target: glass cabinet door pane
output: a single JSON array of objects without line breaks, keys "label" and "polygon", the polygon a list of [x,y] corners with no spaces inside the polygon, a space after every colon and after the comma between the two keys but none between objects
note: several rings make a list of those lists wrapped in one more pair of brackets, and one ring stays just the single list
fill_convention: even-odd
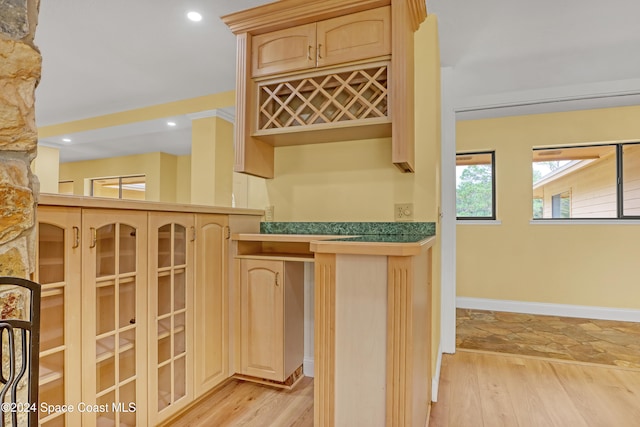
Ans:
[{"label": "glass cabinet door pane", "polygon": [[174,363],[174,400],[178,400],[186,395],[186,357],[181,357],[176,359]]},{"label": "glass cabinet door pane", "polygon": [[170,267],[171,263],[171,224],[167,224],[159,228],[158,233],[158,268]]},{"label": "glass cabinet door pane", "polygon": [[181,225],[175,224],[174,245],[174,266],[184,265],[186,262],[186,247],[187,231],[185,227]]},{"label": "glass cabinet door pane", "polygon": [[99,286],[96,290],[96,334],[99,335],[115,330],[115,285],[113,284]]},{"label": "glass cabinet door pane", "polygon": [[136,365],[135,367],[136,360],[135,347],[131,348],[127,348],[119,354],[119,381],[122,382],[126,380],[135,376],[136,370],[135,371]]},{"label": "glass cabinet door pane", "polygon": [[184,270],[176,271],[174,279],[174,311],[181,310],[186,307],[186,275]]},{"label": "glass cabinet door pane", "polygon": [[64,229],[47,223],[40,223],[38,233],[38,241],[39,246],[38,255],[39,263],[38,267],[40,284],[46,284],[63,282],[65,277],[65,255],[64,248],[65,244]]},{"label": "glass cabinet door pane", "polygon": [[158,277],[158,308],[158,316],[162,316],[169,313],[171,310],[171,276],[167,274]]},{"label": "glass cabinet door pane", "polygon": [[64,287],[49,294],[44,292],[41,299],[41,319],[42,319],[40,331],[40,352],[45,351],[65,345],[64,326]]},{"label": "glass cabinet door pane", "polygon": [[96,376],[97,380],[96,385],[96,392],[99,393],[115,385],[115,355],[112,355],[107,358],[103,360],[98,362],[96,366]]},{"label": "glass cabinet door pane", "polygon": [[[116,426],[116,418],[117,412],[113,411],[109,411],[107,412],[102,412],[98,413],[97,422],[97,426],[104,427]],[[101,406],[104,405],[109,408],[112,408],[112,404],[116,402],[115,392],[113,391],[97,398],[97,404]]]},{"label": "glass cabinet door pane", "polygon": [[[124,411],[118,412],[119,418],[119,426],[136,426],[136,412],[131,410],[133,409],[127,405],[136,402],[136,382],[134,381],[123,386],[120,391],[119,402],[117,402],[124,406]],[[136,409],[141,410],[141,407]]]},{"label": "glass cabinet door pane", "polygon": [[115,274],[115,228],[113,224],[109,224],[96,230],[96,273],[97,277],[111,276]]},{"label": "glass cabinet door pane", "polygon": [[174,321],[174,357],[183,354],[186,350],[186,344],[185,321],[185,313],[175,314]]},{"label": "glass cabinet door pane", "polygon": [[119,286],[119,327],[122,328],[136,323],[136,282],[134,277],[126,279],[128,280],[121,279]]},{"label": "glass cabinet door pane", "polygon": [[158,410],[160,411],[164,409],[170,405],[172,399],[171,392],[171,364],[167,364],[158,368]]},{"label": "glass cabinet door pane", "polygon": [[119,274],[131,273],[136,271],[136,229],[128,225],[120,224],[119,249]]}]

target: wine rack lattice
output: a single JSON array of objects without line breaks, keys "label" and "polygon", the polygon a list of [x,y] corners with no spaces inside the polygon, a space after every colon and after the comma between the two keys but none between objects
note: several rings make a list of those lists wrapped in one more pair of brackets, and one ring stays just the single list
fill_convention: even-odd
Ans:
[{"label": "wine rack lattice", "polygon": [[388,114],[388,66],[378,66],[350,71],[342,71],[320,76],[294,78],[284,82],[265,82],[259,86],[258,130],[266,130],[282,128],[378,118],[386,118]]}]

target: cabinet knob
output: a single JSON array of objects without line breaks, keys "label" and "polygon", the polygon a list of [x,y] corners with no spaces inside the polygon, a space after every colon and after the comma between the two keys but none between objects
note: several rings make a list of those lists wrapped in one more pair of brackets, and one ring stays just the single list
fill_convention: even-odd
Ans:
[{"label": "cabinet knob", "polygon": [[131,318],[133,319],[130,319],[129,323],[131,324],[135,324],[136,323],[136,319],[135,318]]},{"label": "cabinet knob", "polygon": [[318,44],[317,51],[317,59],[322,59],[321,48],[322,50],[322,44]]},{"label": "cabinet knob", "polygon": [[276,272],[275,275],[275,286],[279,286],[279,272]]},{"label": "cabinet knob", "polygon": [[310,44],[308,47],[308,53],[307,58],[308,60],[312,60],[312,47]]}]

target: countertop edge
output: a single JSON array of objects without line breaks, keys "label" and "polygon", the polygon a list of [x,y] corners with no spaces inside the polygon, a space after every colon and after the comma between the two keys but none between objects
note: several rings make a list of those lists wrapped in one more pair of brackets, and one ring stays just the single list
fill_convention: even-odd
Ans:
[{"label": "countertop edge", "polygon": [[290,243],[303,242],[303,243],[316,241],[333,240],[339,238],[357,237],[358,236],[344,235],[334,235],[290,234],[253,233],[233,233],[230,239],[237,241],[253,241],[276,242],[286,242]]},{"label": "countertop edge", "polygon": [[404,242],[400,243],[388,242],[373,242],[351,241],[323,240],[325,241],[315,240],[310,242],[310,250],[316,253],[344,254],[365,255],[404,256],[409,256],[418,255],[427,249],[431,248],[436,242],[436,235],[425,238],[416,242]]},{"label": "countertop edge", "polygon": [[45,206],[75,207],[86,208],[116,209],[129,210],[151,211],[174,212],[237,215],[264,216],[264,211],[253,209],[211,206],[161,202],[128,200],[101,198],[41,193],[39,196],[38,205]]}]

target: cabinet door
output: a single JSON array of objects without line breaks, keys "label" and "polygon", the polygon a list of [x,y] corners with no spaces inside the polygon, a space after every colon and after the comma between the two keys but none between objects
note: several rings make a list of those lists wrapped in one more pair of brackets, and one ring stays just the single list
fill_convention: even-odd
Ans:
[{"label": "cabinet door", "polygon": [[228,325],[228,293],[227,289],[228,279],[227,275],[228,249],[228,216],[221,215],[197,214],[196,219],[196,233],[195,318],[195,361],[194,372],[196,398],[208,391],[228,378],[229,353],[228,344],[229,340]]},{"label": "cabinet door", "polygon": [[284,263],[280,261],[249,259],[241,259],[241,374],[277,381],[284,381],[284,333],[283,329],[284,315],[284,294],[283,287],[284,273]]},{"label": "cabinet door", "polygon": [[309,24],[255,36],[251,40],[252,50],[252,73],[253,77],[292,71],[314,67],[316,63],[316,28],[315,24]]},{"label": "cabinet door", "polygon": [[[33,279],[42,285],[40,345],[40,364],[39,401],[52,405],[76,404],[81,401],[81,369],[81,353],[80,276],[81,264],[80,234],[81,216],[80,209],[39,206],[38,213],[37,245],[36,249],[37,267]],[[45,426],[80,426],[80,412],[55,412],[51,414],[40,412],[40,425]]]},{"label": "cabinet door", "polygon": [[82,312],[83,324],[82,402],[98,411],[83,413],[83,424],[90,426],[147,426],[147,322],[147,216],[146,212],[95,210],[83,210]]},{"label": "cabinet door", "polygon": [[328,20],[317,22],[317,66],[325,66],[343,63],[391,54],[390,6],[388,6],[343,16]]},{"label": "cabinet door", "polygon": [[193,261],[194,215],[149,212],[149,260],[149,352],[149,424],[155,425],[181,410],[193,401],[193,283]]}]

